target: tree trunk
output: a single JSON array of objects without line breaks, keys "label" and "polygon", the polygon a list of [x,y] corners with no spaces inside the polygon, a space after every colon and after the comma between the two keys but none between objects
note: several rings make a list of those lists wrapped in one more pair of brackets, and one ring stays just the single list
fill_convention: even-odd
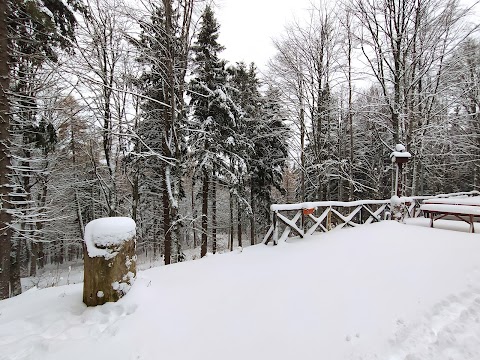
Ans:
[{"label": "tree trunk", "polygon": [[203,176],[203,180],[202,203],[202,225],[201,248],[201,257],[206,256],[207,252],[207,242],[208,220],[208,205],[209,179],[208,174],[204,170]]},{"label": "tree trunk", "polygon": [[0,219],[0,300],[10,297],[10,269],[11,237],[11,231],[9,227],[11,220],[11,216],[8,210],[10,208],[8,195],[9,189],[5,185],[9,183],[8,172],[10,161],[8,156],[9,130],[9,106],[8,97],[6,91],[9,87],[8,45],[7,34],[8,34],[7,23],[7,1],[0,1],[0,198],[1,202]]},{"label": "tree trunk", "polygon": [[171,252],[172,234],[170,212],[170,207],[169,196],[167,188],[167,181],[165,176],[163,182],[162,196],[163,216],[164,241],[164,261],[165,265],[171,264]]},{"label": "tree trunk", "polygon": [[230,218],[229,244],[229,250],[232,251],[233,251],[234,233],[234,228],[233,209],[234,203],[232,194],[230,192],[230,201],[229,211],[230,215],[229,220]]},{"label": "tree trunk", "polygon": [[65,259],[65,246],[63,241],[61,239],[59,242],[59,251],[58,262],[59,264],[63,264]]},{"label": "tree trunk", "polygon": [[255,245],[255,213],[256,207],[255,209],[254,189],[254,185],[253,181],[251,181],[250,192],[250,204],[252,212],[250,220],[250,242],[252,246]]},{"label": "tree trunk", "polygon": [[37,268],[38,250],[38,243],[36,242],[32,242],[31,246],[30,261],[30,272],[29,270],[30,276],[36,276],[37,272]]},{"label": "tree trunk", "polygon": [[197,240],[196,223],[196,217],[197,215],[195,207],[194,185],[193,180],[192,179],[191,198],[191,204],[192,214],[193,222],[192,220],[193,234],[193,248],[196,248],[197,244]]},{"label": "tree trunk", "polygon": [[212,187],[212,253],[215,254],[217,250],[217,206],[216,197],[217,195],[216,182],[213,182]]},{"label": "tree trunk", "polygon": [[350,150],[349,175],[350,179],[349,188],[349,196],[348,201],[353,201],[354,184],[353,179],[354,152],[354,140],[353,117],[353,96],[352,73],[352,33],[351,24],[350,13],[347,13],[347,24],[348,48],[347,52],[348,56],[348,117],[350,141]]},{"label": "tree trunk", "polygon": [[242,247],[242,210],[240,206],[239,202],[237,202],[237,234],[238,246],[241,247]]},{"label": "tree trunk", "polygon": [[38,268],[42,269],[45,265],[45,255],[44,248],[44,244],[43,242],[38,244],[38,255],[37,260],[38,264]]},{"label": "tree trunk", "polygon": [[305,124],[303,102],[303,95],[304,94],[300,93],[300,97],[301,101],[300,106],[300,133],[301,131],[300,137],[301,145],[300,143],[301,149],[300,148],[301,155],[300,153],[301,173],[301,192],[300,196],[301,196],[300,202],[304,202],[305,200],[305,155],[304,151],[305,143]]},{"label": "tree trunk", "polygon": [[11,296],[15,296],[21,294],[20,270],[21,250],[20,241],[17,239],[12,241],[12,245],[10,257],[10,290]]}]

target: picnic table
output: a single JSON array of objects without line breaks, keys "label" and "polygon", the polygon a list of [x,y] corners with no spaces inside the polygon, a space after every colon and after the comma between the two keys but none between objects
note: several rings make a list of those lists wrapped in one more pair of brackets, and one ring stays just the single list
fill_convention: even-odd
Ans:
[{"label": "picnic table", "polygon": [[437,198],[425,200],[424,201],[420,208],[423,212],[429,215],[430,219],[430,227],[433,227],[434,221],[450,216],[466,222],[470,225],[470,232],[475,233],[474,224],[474,219],[480,217],[480,196],[475,196],[473,197],[463,197],[441,198]]}]

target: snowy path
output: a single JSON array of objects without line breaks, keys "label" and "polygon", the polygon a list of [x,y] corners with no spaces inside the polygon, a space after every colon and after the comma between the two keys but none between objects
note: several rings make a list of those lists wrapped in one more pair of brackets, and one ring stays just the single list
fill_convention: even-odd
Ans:
[{"label": "snowy path", "polygon": [[439,302],[415,325],[408,327],[399,319],[395,338],[391,340],[392,353],[387,359],[392,360],[459,360],[478,359],[480,347],[480,288],[473,288],[458,295],[451,295]]}]

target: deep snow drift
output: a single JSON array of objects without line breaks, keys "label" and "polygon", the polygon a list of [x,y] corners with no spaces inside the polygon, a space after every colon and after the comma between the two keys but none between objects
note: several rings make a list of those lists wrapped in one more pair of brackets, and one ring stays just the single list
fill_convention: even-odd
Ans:
[{"label": "deep snow drift", "polygon": [[399,224],[391,220],[381,223],[334,231],[301,240],[293,240],[275,247],[260,245],[231,253],[139,272],[137,281],[128,295],[117,303],[87,309],[82,302],[81,284],[38,290],[33,289],[18,297],[0,302],[0,359],[163,359],[317,359],[384,359],[397,360],[436,359],[477,359],[480,352],[480,235]]}]

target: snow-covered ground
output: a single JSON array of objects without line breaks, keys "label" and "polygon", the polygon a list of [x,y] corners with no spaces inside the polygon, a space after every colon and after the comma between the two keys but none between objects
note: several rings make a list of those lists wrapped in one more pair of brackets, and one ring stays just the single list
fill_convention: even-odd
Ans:
[{"label": "snow-covered ground", "polygon": [[139,272],[137,281],[127,296],[119,301],[94,308],[86,308],[82,302],[82,284],[30,290],[16,298],[0,301],[0,359],[209,359],[242,359],[409,360],[478,359],[480,350],[480,235],[384,221],[380,223],[333,231],[305,239],[295,239],[275,247],[260,245],[231,253]]}]

